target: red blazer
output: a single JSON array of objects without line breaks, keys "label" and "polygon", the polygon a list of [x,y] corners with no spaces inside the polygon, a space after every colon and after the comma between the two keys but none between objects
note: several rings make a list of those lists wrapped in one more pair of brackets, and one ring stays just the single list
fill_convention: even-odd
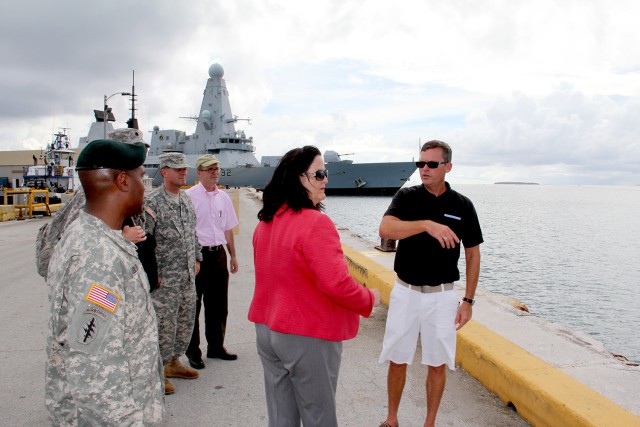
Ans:
[{"label": "red blazer", "polygon": [[349,274],[336,227],[327,215],[312,209],[304,209],[297,214],[288,209],[283,215],[281,209],[271,223],[260,221],[254,232],[253,239],[255,271],[255,290],[248,317],[251,322],[264,324],[274,331],[335,341],[350,339],[356,336],[359,325],[359,316],[368,317],[373,309],[374,297],[372,293],[354,280]]}]

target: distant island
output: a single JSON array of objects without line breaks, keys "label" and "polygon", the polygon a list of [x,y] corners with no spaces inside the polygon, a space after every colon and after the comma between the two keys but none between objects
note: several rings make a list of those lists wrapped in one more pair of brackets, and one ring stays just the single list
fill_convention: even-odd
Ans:
[{"label": "distant island", "polygon": [[500,184],[519,185],[540,185],[539,183],[531,182],[506,181],[507,182],[496,182],[493,184]]}]

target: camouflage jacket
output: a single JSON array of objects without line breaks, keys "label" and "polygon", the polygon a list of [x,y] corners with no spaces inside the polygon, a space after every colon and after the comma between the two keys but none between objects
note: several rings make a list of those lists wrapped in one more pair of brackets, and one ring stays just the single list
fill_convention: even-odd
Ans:
[{"label": "camouflage jacket", "polygon": [[159,354],[157,320],[148,288],[147,278],[137,257],[135,245],[123,238],[120,230],[112,230],[101,220],[83,211],[67,229],[52,255],[47,280],[50,290],[50,313],[46,371],[45,401],[53,425],[150,425],[159,423],[163,416],[164,402],[163,365]]},{"label": "camouflage jacket", "polygon": [[175,287],[184,286],[188,283],[195,285],[195,266],[196,260],[202,260],[201,247],[198,241],[195,230],[196,218],[191,199],[182,189],[179,194],[179,203],[173,203],[163,186],[151,192],[145,199],[144,225],[146,234],[155,237],[156,246],[155,251],[160,286]]},{"label": "camouflage jacket", "polygon": [[83,209],[86,203],[86,197],[81,187],[74,194],[68,202],[53,216],[52,220],[41,227],[38,233],[36,241],[36,265],[38,274],[46,279],[49,262],[56,245],[61,238],[64,231],[78,216]]},{"label": "camouflage jacket", "polygon": [[[43,225],[39,230],[36,240],[36,265],[38,274],[46,279],[49,263],[54,249],[56,245],[60,240],[64,231],[79,215],[84,209],[86,202],[86,198],[83,189],[79,188],[73,196],[53,217],[50,222]],[[149,280],[153,290],[157,282],[157,268],[153,254],[155,249],[155,241],[151,235],[146,241],[137,244],[139,257],[145,269],[149,275]],[[144,215],[141,214],[135,217],[126,219],[124,225],[134,226],[144,221]]]}]

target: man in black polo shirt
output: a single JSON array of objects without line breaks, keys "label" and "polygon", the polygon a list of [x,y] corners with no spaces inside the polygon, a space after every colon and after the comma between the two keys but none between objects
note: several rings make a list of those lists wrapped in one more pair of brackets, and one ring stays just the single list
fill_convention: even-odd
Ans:
[{"label": "man in black polo shirt", "polygon": [[[445,365],[455,370],[456,332],[470,320],[480,268],[480,248],[483,238],[475,208],[469,199],[453,190],[445,180],[445,175],[452,170],[452,150],[448,144],[434,140],[422,145],[418,166],[422,185],[399,189],[382,219],[379,233],[382,238],[399,240],[394,267],[397,277],[391,296],[380,364],[389,361],[388,382],[388,416],[380,427],[394,427],[398,425],[398,410],[406,378],[406,369],[413,359],[420,333],[422,346],[422,364],[428,365],[426,385],[427,411],[425,426],[434,426],[437,412],[444,390],[446,379]],[[466,286],[464,299],[459,304],[453,283],[460,278],[458,263],[461,245],[464,245],[466,264]]]}]

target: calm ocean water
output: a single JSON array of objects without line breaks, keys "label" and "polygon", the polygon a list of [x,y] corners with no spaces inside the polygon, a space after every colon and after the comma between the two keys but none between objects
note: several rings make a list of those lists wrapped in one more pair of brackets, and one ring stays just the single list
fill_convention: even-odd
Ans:
[{"label": "calm ocean water", "polygon": [[[479,286],[498,294],[517,298],[527,305],[533,315],[587,334],[604,344],[608,351],[626,356],[629,360],[640,363],[640,334],[636,331],[640,324],[640,187],[593,186],[505,185],[456,185],[452,187],[473,201],[479,216],[485,241],[481,246],[482,260]],[[348,197],[330,196],[325,201],[326,211],[336,223],[374,243],[379,244],[378,224],[390,201],[391,197]],[[462,259],[460,272],[465,275]]]}]

